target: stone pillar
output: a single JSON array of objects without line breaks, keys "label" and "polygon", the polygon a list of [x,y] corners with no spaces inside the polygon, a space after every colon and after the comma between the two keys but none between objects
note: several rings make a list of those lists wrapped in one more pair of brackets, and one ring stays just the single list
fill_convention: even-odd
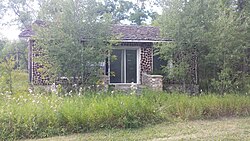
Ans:
[{"label": "stone pillar", "polygon": [[144,85],[148,87],[150,89],[158,91],[162,91],[163,89],[163,76],[159,75],[149,75],[145,73],[143,73],[142,76],[142,85]]}]

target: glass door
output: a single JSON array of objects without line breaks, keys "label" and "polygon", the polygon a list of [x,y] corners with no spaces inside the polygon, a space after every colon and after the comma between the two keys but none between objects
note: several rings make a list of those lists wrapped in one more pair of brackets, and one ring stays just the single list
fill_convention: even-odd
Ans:
[{"label": "glass door", "polygon": [[[110,69],[110,82],[113,83],[123,83],[124,81],[123,72],[124,68],[123,65],[124,67],[123,63],[124,65],[123,61],[124,62],[123,58],[124,54],[124,52],[125,51],[116,49],[112,51]],[[113,56],[115,56],[115,58],[113,61]]]},{"label": "glass door", "polygon": [[126,50],[126,83],[137,83],[137,50]]},{"label": "glass door", "polygon": [[110,83],[137,83],[137,71],[138,73],[137,64],[137,58],[138,60],[137,53],[137,49],[113,49],[112,54],[111,56],[115,56],[115,59],[110,61]]}]

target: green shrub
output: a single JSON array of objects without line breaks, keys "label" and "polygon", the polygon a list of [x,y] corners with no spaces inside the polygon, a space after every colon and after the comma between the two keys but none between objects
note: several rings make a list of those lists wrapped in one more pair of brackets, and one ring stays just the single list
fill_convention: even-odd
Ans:
[{"label": "green shrub", "polygon": [[[1,70],[0,69],[0,93],[10,93],[11,90],[13,94],[16,94],[21,95],[28,92],[29,83],[28,80],[28,74],[26,72],[19,70],[12,70],[11,75],[11,78],[9,78],[9,76],[10,74],[6,74],[6,69],[5,71]],[[11,84],[11,89],[10,87]],[[1,66],[0,68],[1,69]]]}]

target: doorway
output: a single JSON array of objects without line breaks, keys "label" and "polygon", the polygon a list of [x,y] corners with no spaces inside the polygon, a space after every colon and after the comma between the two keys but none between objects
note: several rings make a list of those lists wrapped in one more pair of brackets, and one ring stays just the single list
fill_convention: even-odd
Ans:
[{"label": "doorway", "polygon": [[113,49],[111,56],[113,56],[110,58],[114,58],[116,59],[111,59],[110,64],[110,83],[138,83],[139,77],[139,50],[137,49]]}]

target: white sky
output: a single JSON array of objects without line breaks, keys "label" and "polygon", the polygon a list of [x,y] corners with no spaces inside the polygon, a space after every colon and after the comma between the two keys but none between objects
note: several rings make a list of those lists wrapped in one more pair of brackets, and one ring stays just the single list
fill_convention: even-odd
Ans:
[{"label": "white sky", "polygon": [[18,34],[19,36],[20,31],[16,25],[11,25],[13,26],[0,26],[0,36],[5,37],[10,40],[14,40],[18,39]]},{"label": "white sky", "polygon": [[[18,36],[21,31],[20,30],[19,28],[18,30],[18,26],[14,24],[11,20],[12,20],[16,17],[12,15],[14,14],[8,13],[5,15],[4,15],[3,19],[0,20],[4,22],[8,22],[11,24],[5,25],[0,24],[0,38],[3,37],[4,37],[10,40],[18,40]],[[160,13],[161,13],[161,9],[158,7],[153,7],[154,10]],[[138,0],[127,0],[130,1],[135,2]],[[147,4],[149,5],[145,5],[149,7],[151,5]]]}]

